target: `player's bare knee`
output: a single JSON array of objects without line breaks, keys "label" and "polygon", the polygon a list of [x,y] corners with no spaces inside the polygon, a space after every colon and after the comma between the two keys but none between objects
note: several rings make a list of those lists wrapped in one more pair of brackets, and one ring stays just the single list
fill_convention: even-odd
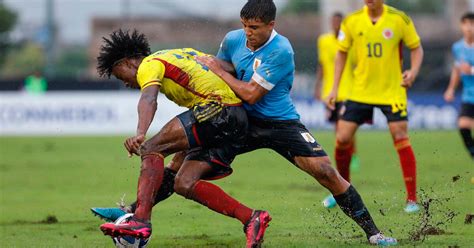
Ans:
[{"label": "player's bare knee", "polygon": [[182,175],[178,175],[175,177],[174,190],[177,194],[181,195],[186,198],[190,198],[192,196],[192,192],[194,187],[194,185],[196,182],[195,180],[191,180]]},{"label": "player's bare knee", "polygon": [[336,147],[345,147],[350,145],[352,141],[352,138],[351,137],[337,136],[336,141]]}]

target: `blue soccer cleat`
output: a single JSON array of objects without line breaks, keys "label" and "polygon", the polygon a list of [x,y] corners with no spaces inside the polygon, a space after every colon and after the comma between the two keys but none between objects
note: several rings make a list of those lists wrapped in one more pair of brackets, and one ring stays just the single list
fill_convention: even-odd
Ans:
[{"label": "blue soccer cleat", "polygon": [[353,154],[351,159],[350,166],[350,171],[354,172],[358,172],[360,169],[360,160],[357,154]]},{"label": "blue soccer cleat", "polygon": [[120,217],[126,214],[127,213],[124,209],[120,208],[91,208],[92,213],[97,216],[98,216],[102,219],[103,219],[109,222],[114,222]]},{"label": "blue soccer cleat", "polygon": [[337,204],[337,203],[334,197],[332,196],[334,195],[330,195],[328,196],[323,200],[322,205],[326,208],[334,208]]},{"label": "blue soccer cleat", "polygon": [[416,202],[408,201],[407,204],[404,209],[405,212],[410,214],[413,213],[418,212],[420,209],[419,205]]},{"label": "blue soccer cleat", "polygon": [[396,239],[391,237],[387,237],[382,234],[383,233],[379,233],[375,235],[373,235],[369,238],[369,242],[371,245],[384,246],[396,246],[398,243]]}]

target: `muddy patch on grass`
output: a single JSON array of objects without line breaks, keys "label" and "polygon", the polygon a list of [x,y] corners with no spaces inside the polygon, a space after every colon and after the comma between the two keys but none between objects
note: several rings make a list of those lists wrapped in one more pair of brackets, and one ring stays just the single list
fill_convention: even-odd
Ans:
[{"label": "muddy patch on grass", "polygon": [[450,197],[437,197],[432,188],[429,194],[423,190],[420,190],[420,203],[422,208],[420,210],[417,221],[415,221],[412,229],[409,233],[409,241],[419,241],[423,242],[427,236],[432,235],[448,235],[453,233],[446,232],[448,225],[452,223],[454,218],[459,214],[448,207],[447,204],[453,199]]}]

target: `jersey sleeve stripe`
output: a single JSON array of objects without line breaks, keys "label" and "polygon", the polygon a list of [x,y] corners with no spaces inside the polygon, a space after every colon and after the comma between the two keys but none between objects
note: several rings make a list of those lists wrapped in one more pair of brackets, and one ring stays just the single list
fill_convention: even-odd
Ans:
[{"label": "jersey sleeve stripe", "polygon": [[263,77],[256,73],[255,72],[252,76],[252,80],[253,80],[258,84],[264,88],[269,91],[273,89],[274,85],[264,79]]},{"label": "jersey sleeve stripe", "polygon": [[410,24],[410,19],[404,12],[391,8],[389,8],[388,11],[388,13],[394,14],[400,16],[408,26],[409,22]]},{"label": "jersey sleeve stripe", "polygon": [[161,81],[159,80],[154,80],[147,82],[144,84],[143,83],[142,89],[143,89],[147,87],[152,85],[156,85],[161,86]]}]

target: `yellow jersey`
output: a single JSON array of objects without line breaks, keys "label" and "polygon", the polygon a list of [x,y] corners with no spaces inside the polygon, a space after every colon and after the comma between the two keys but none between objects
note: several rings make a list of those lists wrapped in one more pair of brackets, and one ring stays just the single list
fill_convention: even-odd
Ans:
[{"label": "yellow jersey", "polygon": [[[322,69],[322,89],[321,96],[323,100],[328,96],[332,89],[334,81],[335,64],[335,60],[338,49],[338,41],[336,35],[333,33],[327,33],[320,36],[317,43],[319,59]],[[340,102],[346,100],[349,96],[353,81],[353,59],[352,52],[349,52],[345,67],[340,82],[336,101]]]},{"label": "yellow jersey", "polygon": [[339,42],[338,46],[341,51],[347,52],[352,46],[355,53],[357,63],[354,72],[354,82],[349,100],[370,104],[392,105],[395,113],[397,108],[403,110],[406,106],[407,102],[406,89],[401,86],[402,78],[402,42],[410,49],[414,49],[420,46],[420,39],[412,21],[406,14],[394,8],[384,5],[382,15],[375,24],[372,23],[366,6],[362,9],[346,17],[341,26],[341,30],[338,37]]},{"label": "yellow jersey", "polygon": [[211,102],[218,102],[224,105],[242,105],[241,101],[224,81],[206,67],[198,63],[193,57],[207,55],[191,48],[185,48],[183,49],[176,49],[159,51],[144,58],[137,71],[137,80],[141,90],[152,85],[156,85],[160,86],[160,92],[164,94],[170,100],[181,106],[189,108]]}]

